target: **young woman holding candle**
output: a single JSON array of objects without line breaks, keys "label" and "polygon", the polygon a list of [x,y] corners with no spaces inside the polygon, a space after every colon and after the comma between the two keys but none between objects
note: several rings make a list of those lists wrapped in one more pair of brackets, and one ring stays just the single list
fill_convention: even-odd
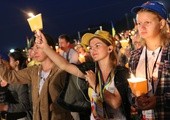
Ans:
[{"label": "young woman holding candle", "polygon": [[87,80],[89,84],[89,95],[91,102],[92,111],[91,112],[91,120],[99,120],[104,119],[111,120],[115,120],[119,119],[124,120],[130,119],[130,105],[128,101],[128,94],[127,96],[128,88],[128,83],[126,78],[127,78],[129,74],[127,69],[122,67],[116,67],[117,63],[117,61],[115,51],[115,45],[113,40],[110,34],[106,31],[99,30],[94,33],[94,34],[90,33],[86,33],[82,38],[82,43],[86,45],[89,45],[90,51],[90,53],[93,59],[95,64],[92,63],[92,69],[96,68],[95,69],[95,71],[94,71],[87,67],[90,67],[89,63],[84,63],[76,66],[67,62],[64,58],[52,51],[50,47],[48,46],[43,34],[40,31],[37,35],[36,33],[37,40],[36,42],[38,47],[43,49],[43,50],[51,59],[58,66],[62,69],[65,70],[70,73]]},{"label": "young woman holding candle", "polygon": [[169,82],[170,76],[169,72],[170,70],[170,47],[167,29],[168,25],[167,21],[167,15],[168,17],[167,11],[163,5],[163,4],[158,2],[152,1],[148,1],[142,5],[132,8],[132,12],[136,13],[137,28],[140,36],[143,40],[144,42],[144,46],[132,52],[132,54],[130,60],[130,66],[131,70],[136,76],[137,77],[142,77],[147,79],[148,83],[147,88],[148,86],[148,93],[144,95],[142,95],[136,99],[138,109],[142,110],[142,119],[147,120],[165,120],[170,119],[170,86]]}]

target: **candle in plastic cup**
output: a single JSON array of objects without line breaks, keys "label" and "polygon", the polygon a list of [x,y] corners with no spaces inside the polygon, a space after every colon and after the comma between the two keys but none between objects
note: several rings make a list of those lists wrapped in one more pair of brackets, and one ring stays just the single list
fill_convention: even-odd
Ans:
[{"label": "candle in plastic cup", "polygon": [[129,44],[128,40],[120,40],[120,41],[122,48],[125,48],[129,46]]},{"label": "candle in plastic cup", "polygon": [[128,79],[129,84],[133,94],[138,97],[139,96],[143,94],[146,94],[148,92],[147,87],[147,80],[144,78],[132,78]]},{"label": "candle in plastic cup", "polygon": [[81,54],[79,54],[79,60],[81,63],[85,62],[85,56]]},{"label": "candle in plastic cup", "polygon": [[42,30],[43,29],[42,16],[43,15],[39,14],[37,15],[32,17],[28,19],[27,20],[31,29],[32,32],[33,30],[33,32],[37,30]]}]

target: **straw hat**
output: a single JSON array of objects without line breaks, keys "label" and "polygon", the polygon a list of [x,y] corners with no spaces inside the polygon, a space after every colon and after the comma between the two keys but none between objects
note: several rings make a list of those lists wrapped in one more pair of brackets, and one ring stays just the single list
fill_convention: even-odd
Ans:
[{"label": "straw hat", "polygon": [[94,34],[90,33],[87,33],[82,36],[81,44],[83,44],[87,46],[88,46],[91,39],[96,38],[100,38],[107,41],[108,42],[112,45],[113,44],[113,40],[112,37],[109,32],[101,30],[97,30]]}]

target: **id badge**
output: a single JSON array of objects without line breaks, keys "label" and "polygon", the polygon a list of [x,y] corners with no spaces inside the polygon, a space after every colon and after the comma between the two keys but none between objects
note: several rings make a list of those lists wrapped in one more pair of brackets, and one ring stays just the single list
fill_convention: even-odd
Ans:
[{"label": "id badge", "polygon": [[153,119],[154,117],[154,111],[152,110],[144,110],[146,111],[142,111],[142,112],[146,119]]}]

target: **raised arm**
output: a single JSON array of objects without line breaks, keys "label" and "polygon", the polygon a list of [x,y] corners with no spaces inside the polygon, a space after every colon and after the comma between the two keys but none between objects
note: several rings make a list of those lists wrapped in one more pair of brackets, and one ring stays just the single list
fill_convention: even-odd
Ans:
[{"label": "raised arm", "polygon": [[84,74],[78,69],[76,65],[70,63],[57,53],[48,45],[45,37],[41,31],[37,31],[39,32],[36,34],[35,33],[36,39],[36,43],[35,41],[36,46],[42,49],[46,54],[59,68],[68,72],[69,73],[79,77],[84,78]]}]

